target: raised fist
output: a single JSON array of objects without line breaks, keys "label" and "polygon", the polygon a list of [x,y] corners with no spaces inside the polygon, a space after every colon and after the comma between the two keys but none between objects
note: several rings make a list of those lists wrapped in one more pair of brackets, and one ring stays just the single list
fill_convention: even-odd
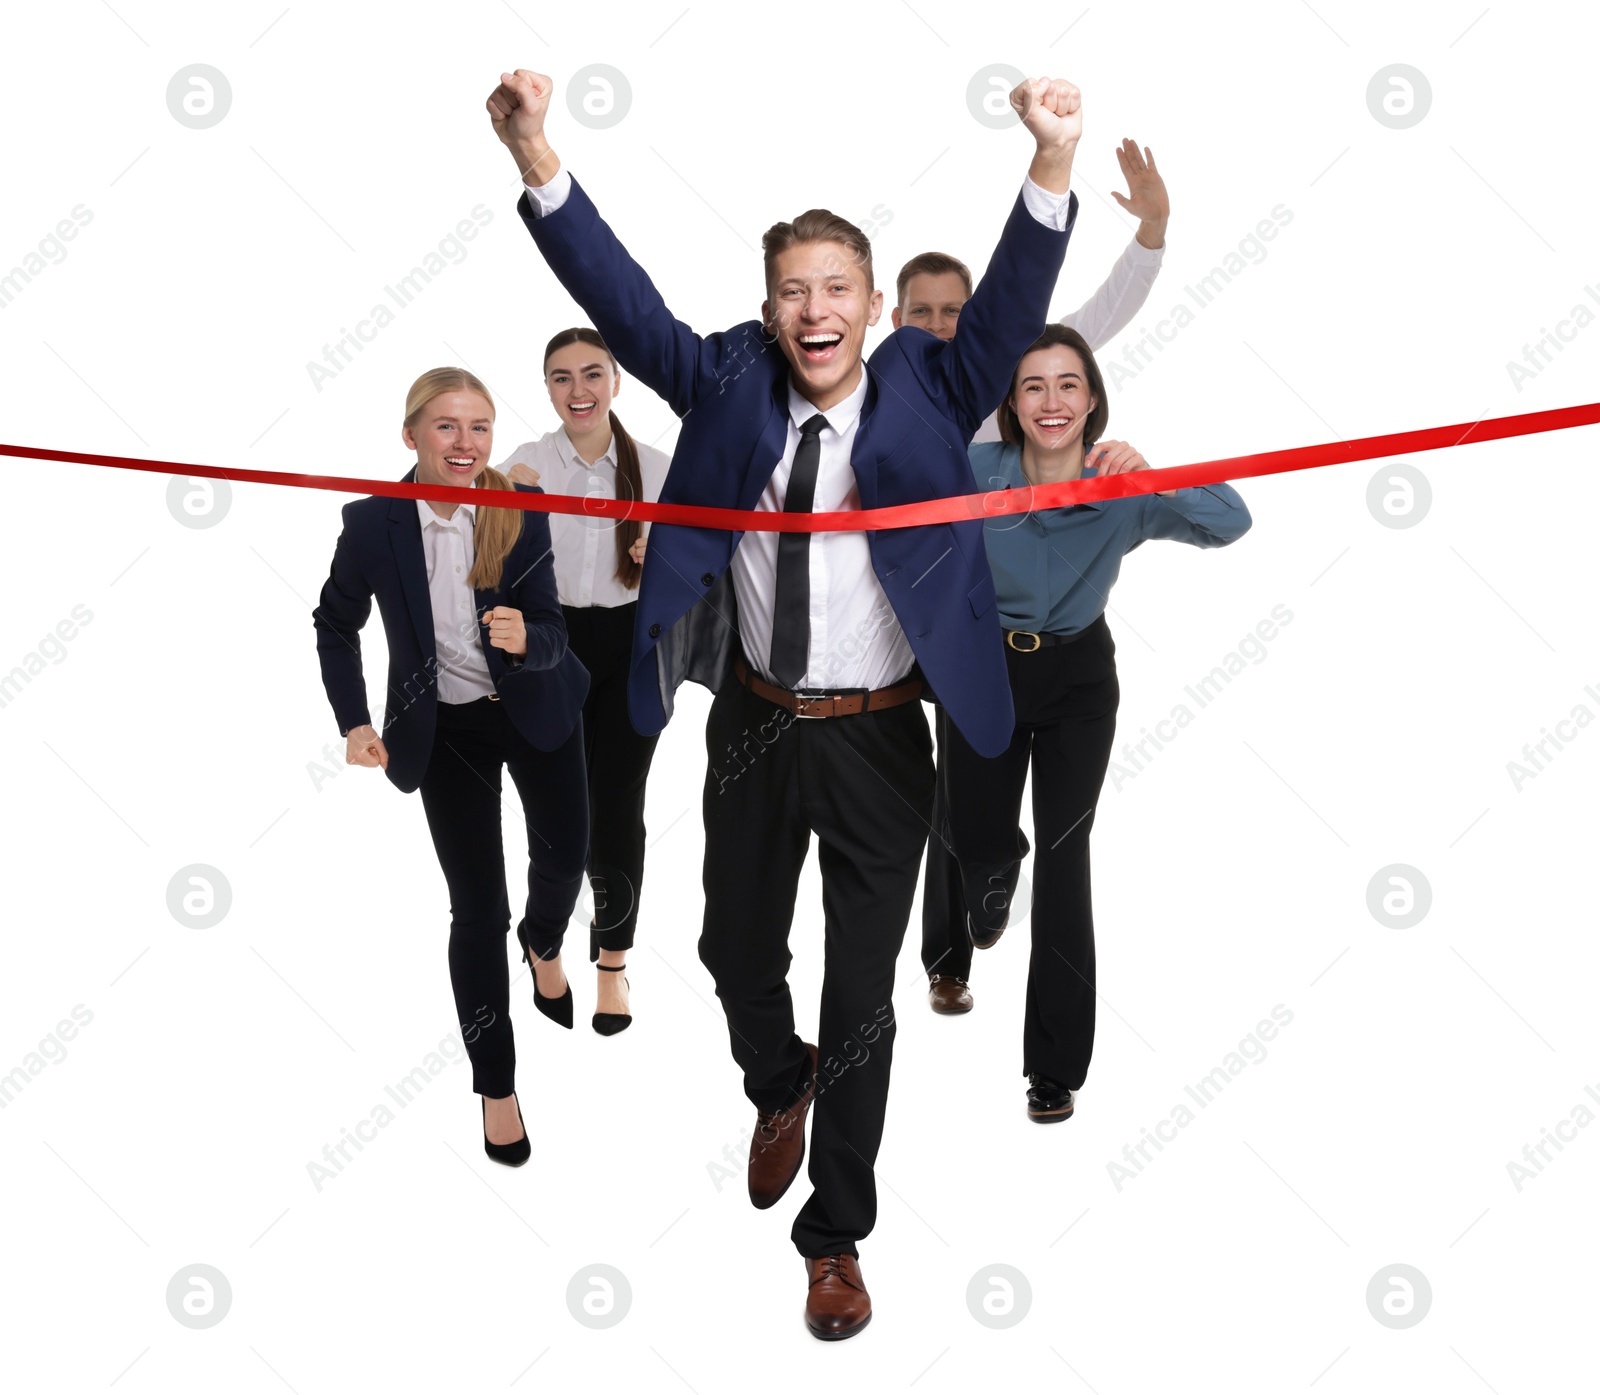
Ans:
[{"label": "raised fist", "polygon": [[508,477],[513,483],[534,486],[538,484],[541,477],[540,472],[521,462],[517,462],[509,472]]},{"label": "raised fist", "polygon": [[553,87],[552,78],[526,69],[519,69],[512,73],[502,73],[500,83],[491,94],[486,104],[495,131],[500,140],[513,149],[541,140]]},{"label": "raised fist", "polygon": [[1082,134],[1082,101],[1079,89],[1065,79],[1040,78],[1023,80],[1010,95],[1011,104],[1040,147],[1075,146]]}]

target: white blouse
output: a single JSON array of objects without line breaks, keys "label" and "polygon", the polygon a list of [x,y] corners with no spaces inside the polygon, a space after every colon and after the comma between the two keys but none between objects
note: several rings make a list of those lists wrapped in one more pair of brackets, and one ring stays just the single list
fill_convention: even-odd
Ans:
[{"label": "white blouse", "polygon": [[[614,607],[637,601],[639,590],[626,588],[617,577],[616,518],[550,513],[549,518],[559,601],[573,607]],[[496,467],[507,474],[519,462],[540,473],[539,487],[551,494],[612,499],[619,498],[615,434],[605,453],[591,465],[581,459],[564,429],[559,428],[536,440],[521,445]],[[655,448],[636,441],[644,503],[658,502],[671,457]]]}]

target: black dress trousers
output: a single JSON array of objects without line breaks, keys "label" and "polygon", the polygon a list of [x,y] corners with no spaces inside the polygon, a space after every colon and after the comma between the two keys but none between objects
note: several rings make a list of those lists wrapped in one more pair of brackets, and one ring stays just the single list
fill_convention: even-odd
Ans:
[{"label": "black dress trousers", "polygon": [[506,940],[510,916],[502,838],[502,769],[509,771],[522,805],[527,833],[527,898],[517,937],[541,958],[557,955],[582,885],[588,832],[583,723],[576,722],[567,740],[554,751],[539,751],[518,732],[499,700],[487,696],[465,704],[438,703],[434,745],[419,789],[432,838],[450,893],[449,967],[458,1016],[473,1074],[473,1091],[491,1098],[505,1098],[514,1090],[515,1049],[509,1007],[509,973]]},{"label": "black dress trousers", "polygon": [[940,754],[947,797],[951,849],[959,866],[962,900],[946,914],[964,928],[963,910],[986,933],[999,928],[1010,914],[1008,888],[1015,889],[1020,861],[1017,830],[1025,784],[1031,764],[1034,859],[1031,918],[1031,949],[1024,1026],[1023,1073],[1037,1073],[1076,1090],[1085,1081],[1094,1042],[1096,970],[1090,871],[1090,836],[1113,745],[1119,696],[1112,638],[1103,614],[1069,643],[1026,653],[1006,649],[1017,724],[1008,750],[993,759],[977,755],[951,722],[942,723]]},{"label": "black dress trousers", "polygon": [[[931,812],[934,776],[928,723],[919,700],[871,713],[817,719],[799,718],[729,679],[714,698],[706,729],[709,766],[703,797],[705,915],[698,949],[727,1015],[732,1054],[743,1072],[746,1095],[762,1111],[794,1104],[804,1089],[809,1062],[796,1026],[787,977],[798,879],[815,833],[823,888],[824,975],[818,1029],[819,1087],[812,1111],[808,1174],[814,1190],[796,1217],[791,1236],[804,1257],[852,1252],[876,1222],[874,1163],[883,1130],[894,1033],[893,972],[908,921]],[[816,911],[805,908],[809,931]]]}]

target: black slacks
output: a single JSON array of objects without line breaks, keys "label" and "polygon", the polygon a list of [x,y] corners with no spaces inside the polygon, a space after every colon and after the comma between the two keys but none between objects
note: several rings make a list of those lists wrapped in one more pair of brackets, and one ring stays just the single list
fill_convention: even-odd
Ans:
[{"label": "black slacks", "polygon": [[598,959],[598,949],[627,950],[633,945],[644,873],[646,834],[644,818],[646,782],[659,736],[638,734],[629,718],[627,690],[637,602],[614,607],[563,607],[570,647],[590,673],[590,685],[583,710],[584,742],[590,813],[588,872],[594,900],[594,926],[590,935],[590,959]]},{"label": "black slacks", "polygon": [[964,912],[985,932],[1005,923],[1020,866],[1018,819],[1031,763],[1035,855],[1031,918],[1031,947],[1023,1038],[1023,1069],[1077,1090],[1086,1078],[1094,1040],[1096,972],[1090,873],[1090,835],[1114,740],[1119,693],[1112,637],[1102,615],[1073,642],[1028,653],[1006,650],[1017,724],[1008,750],[992,760],[978,755],[940,711],[940,754],[953,859],[959,866],[960,901],[942,911],[950,936],[965,935]]},{"label": "black slacks", "polygon": [[[936,710],[935,729],[937,735],[936,782],[933,818],[924,867],[922,926],[922,959],[925,972],[970,980],[974,950],[966,928],[966,903],[960,864],[951,849],[949,763],[943,754],[950,722],[942,708]],[[1021,827],[1016,829],[1016,859],[986,893],[1000,896],[1009,911],[1020,882],[1022,861],[1031,847]]]},{"label": "black slacks", "polygon": [[528,744],[493,697],[462,704],[438,703],[434,746],[419,789],[434,846],[449,889],[451,916],[449,967],[457,1011],[477,1093],[499,1099],[514,1092],[515,1048],[509,1008],[509,975],[505,939],[511,921],[501,831],[502,767],[509,771],[521,799],[528,835],[527,901],[517,936],[541,959],[560,953],[565,929],[582,886],[588,828],[581,720],[563,745],[548,753]]},{"label": "black slacks", "polygon": [[705,918],[698,949],[727,1015],[732,1053],[743,1072],[746,1095],[762,1111],[782,1109],[800,1098],[808,1073],[809,1060],[797,1031],[787,975],[798,879],[815,832],[822,880],[825,965],[818,1029],[819,1085],[812,1111],[809,1176],[814,1190],[794,1221],[791,1238],[804,1257],[852,1252],[876,1221],[874,1166],[884,1124],[894,1032],[892,997],[895,964],[909,917],[934,792],[930,734],[920,701],[855,716],[799,719],[730,679],[715,696],[707,724],[708,772],[703,798]]}]

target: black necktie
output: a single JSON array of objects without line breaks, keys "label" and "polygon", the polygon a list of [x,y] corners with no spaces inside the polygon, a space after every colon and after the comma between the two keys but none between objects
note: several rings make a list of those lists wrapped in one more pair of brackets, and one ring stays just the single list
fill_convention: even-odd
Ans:
[{"label": "black necktie", "polygon": [[[779,534],[773,626],[769,665],[776,683],[786,688],[797,688],[808,665],[810,595],[809,572],[810,533],[784,533]],[[829,423],[820,412],[803,423],[786,491],[784,509],[785,513],[812,513],[820,456],[820,431]]]}]

